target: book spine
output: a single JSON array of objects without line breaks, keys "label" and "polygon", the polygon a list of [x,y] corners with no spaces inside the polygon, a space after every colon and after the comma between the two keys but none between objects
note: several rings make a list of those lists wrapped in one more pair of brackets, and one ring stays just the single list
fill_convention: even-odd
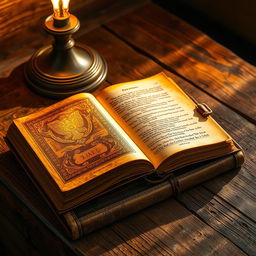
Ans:
[{"label": "book spine", "polygon": [[244,155],[242,151],[239,151],[210,163],[202,167],[196,168],[189,172],[175,177],[174,174],[166,181],[132,196],[112,204],[92,213],[79,217],[72,211],[71,211],[63,215],[71,232],[72,239],[77,239],[89,233],[105,226],[141,210],[163,200],[167,199],[171,196],[212,178],[231,169],[239,168],[244,161]]}]

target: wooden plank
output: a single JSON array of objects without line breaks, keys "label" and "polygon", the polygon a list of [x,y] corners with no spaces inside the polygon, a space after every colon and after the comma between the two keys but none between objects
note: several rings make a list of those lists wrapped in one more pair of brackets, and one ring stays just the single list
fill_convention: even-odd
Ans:
[{"label": "wooden plank", "polygon": [[107,29],[139,51],[153,59],[164,68],[175,73],[196,85],[206,92],[255,123],[256,123],[256,92],[255,87],[256,77],[256,72],[255,68],[198,30],[171,14],[153,4],[150,4],[134,12],[111,22],[106,25]]},{"label": "wooden plank", "polygon": [[250,176],[250,172],[255,172],[255,166],[248,170],[248,161],[246,161],[245,166],[240,170],[238,174],[234,171],[226,174],[226,175],[218,177],[210,181],[205,183],[203,186],[213,193],[216,194],[240,211],[249,218],[256,222],[256,215],[255,192],[256,190],[255,175],[250,178],[247,178]]},{"label": "wooden plank", "polygon": [[[42,25],[46,17],[52,14],[52,6],[50,0],[43,0],[39,1],[29,0],[24,1],[16,0],[7,0],[1,1],[0,10],[1,14],[0,21],[0,32],[1,36],[0,45],[1,49],[0,56],[2,61],[0,64],[0,76],[8,76],[13,69],[18,65],[28,60],[28,59],[36,50],[52,41],[52,38],[48,37],[46,39],[46,34],[43,30]],[[150,0],[124,0],[120,1],[108,0],[103,0],[99,1],[93,0],[86,1],[80,0],[72,0],[70,3],[70,11],[80,19],[81,23],[81,28],[78,34],[84,33],[98,26],[103,23],[121,15],[129,12],[149,1]]]},{"label": "wooden plank", "polygon": [[[1,232],[8,232],[10,229],[10,236],[6,235],[6,239],[13,238],[13,243],[17,243],[17,246],[21,247],[21,249],[28,252],[20,255],[30,255],[30,249],[32,255],[32,251],[40,252],[40,255],[54,255],[73,256],[77,256],[78,254],[62,236],[56,236],[57,231],[51,226],[45,224],[47,223],[42,223],[42,218],[36,216],[35,212],[31,210],[33,206],[29,208],[25,206],[27,199],[23,197],[19,190],[13,191],[12,192],[7,188],[6,184],[2,184],[2,174],[1,172],[0,191],[0,205],[1,211],[0,218],[0,222],[6,220],[6,226],[1,226]],[[18,242],[18,237],[23,237],[23,241]],[[11,242],[12,241],[6,241],[7,244]],[[8,221],[11,225],[7,225]],[[53,222],[56,219],[52,219]],[[16,250],[14,248],[14,253]],[[11,249],[10,253],[13,251]]]},{"label": "wooden plank", "polygon": [[[39,25],[43,17],[45,17],[53,12],[51,2],[48,0],[35,1],[31,0],[22,1],[18,0],[2,0],[0,8],[1,15],[0,30],[1,36],[1,40],[7,40],[15,34],[19,33],[23,31],[24,27],[30,27],[30,30],[35,25]],[[70,6],[73,11],[77,5],[78,7],[84,1],[80,0],[72,0]]]},{"label": "wooden plank", "polygon": [[[113,230],[112,231],[111,225],[110,227],[102,229],[98,231],[91,234],[87,237],[73,242],[74,247],[80,252],[84,255],[88,256],[92,256],[99,255],[97,256],[118,255],[125,255],[130,256],[141,255],[141,254],[120,237],[120,235]],[[120,221],[119,225],[126,225],[121,223]]]},{"label": "wooden plank", "polygon": [[[155,224],[161,226],[162,229],[170,236],[184,246],[186,246],[189,251],[195,253],[195,255],[209,255],[213,254],[220,255],[228,255],[229,253],[233,253],[244,254],[240,251],[234,251],[233,245],[230,245],[228,240],[220,236],[211,230],[207,229],[202,224],[203,222],[193,216],[188,210],[184,211],[177,203],[173,204],[171,200],[168,200],[145,212],[146,216],[153,220]],[[181,211],[183,217],[181,220],[179,217]],[[190,231],[186,233],[188,226]],[[166,222],[167,219],[170,222]]]},{"label": "wooden plank", "polygon": [[[56,101],[37,95],[30,90],[26,84],[23,75],[24,65],[22,64],[15,69],[12,73],[10,77],[0,79],[0,133],[1,137],[5,135],[8,128],[12,120],[19,117],[27,115],[43,107],[53,104]],[[6,147],[4,142],[0,138],[0,153],[8,151],[8,148]]]},{"label": "wooden plank", "polygon": [[230,205],[217,196],[204,189],[199,187],[188,191],[183,194],[179,196],[179,201],[185,204],[188,209],[193,211],[198,216],[199,216],[213,228],[226,237],[228,237],[238,246],[243,249],[243,251],[249,255],[255,255],[256,249],[256,229],[255,222],[249,219],[244,217],[240,212],[233,208],[230,208]]},{"label": "wooden plank", "polygon": [[[1,0],[0,10],[1,14],[0,21],[0,25],[1,41],[8,40],[18,35],[24,35],[25,30],[28,34],[34,32],[33,30],[38,30],[42,22],[45,18],[53,13],[53,8],[50,0],[43,0],[39,1],[29,0],[24,1],[16,0]],[[92,19],[98,22],[102,19],[102,13],[105,17],[104,20],[106,20],[106,15],[110,16],[113,15],[113,10],[119,10],[119,15],[126,12],[121,10],[127,8],[129,9],[132,6],[138,6],[144,3],[150,1],[141,0],[133,1],[123,0],[118,2],[113,0],[100,0],[102,1],[92,0],[85,1],[81,0],[71,0],[69,6],[70,12],[75,13],[83,20],[89,21],[89,26],[91,25]],[[18,45],[19,42],[11,42]]]},{"label": "wooden plank", "polygon": [[[35,208],[47,219],[48,219],[53,226],[58,226],[60,232],[65,233],[65,229],[64,229],[54,213],[51,211],[49,211],[47,203],[44,201],[42,196],[38,192],[35,187],[11,152],[0,153],[0,185],[1,189],[0,198],[1,214],[9,218],[13,217],[15,219],[19,220],[16,212],[19,212],[19,216],[23,211],[24,206],[21,204],[17,204],[17,199],[12,193],[13,191],[20,195],[20,200],[23,200],[24,197],[29,204]],[[20,230],[24,230],[22,221],[17,221],[21,226]],[[5,189],[9,186],[9,190]],[[7,151],[8,149],[6,145]]]},{"label": "wooden plank", "polygon": [[[8,71],[7,66],[11,64],[14,66],[16,61],[20,59],[22,60],[27,54],[31,54],[35,47],[34,42],[40,38],[43,30],[41,25],[45,17],[46,17],[52,13],[52,3],[48,0],[43,0],[39,1],[29,0],[24,1],[16,0],[5,0],[1,1],[0,10],[1,14],[0,21],[0,29],[1,39],[0,43],[1,47],[1,52],[0,56],[2,61],[0,65],[1,69],[1,74]],[[83,1],[81,0],[73,0],[71,4],[71,8],[73,11],[75,6],[80,6]],[[15,65],[22,63],[20,62]]]},{"label": "wooden plank", "polygon": [[34,248],[30,246],[22,234],[16,230],[14,226],[4,217],[0,214],[0,224],[1,228],[0,237],[1,255],[16,256],[25,255],[36,256],[40,256],[40,255]]},{"label": "wooden plank", "polygon": [[[75,246],[81,250],[84,254],[91,255],[163,255],[194,255],[198,256],[211,255],[214,251],[214,255],[226,255],[230,253],[233,255],[246,255],[227,239],[222,236],[206,225],[202,221],[192,214],[172,198],[147,209],[137,214],[116,223],[109,228],[90,235],[85,239],[75,242]],[[107,241],[108,248],[103,249],[102,245],[96,246],[91,246],[102,237]]]}]

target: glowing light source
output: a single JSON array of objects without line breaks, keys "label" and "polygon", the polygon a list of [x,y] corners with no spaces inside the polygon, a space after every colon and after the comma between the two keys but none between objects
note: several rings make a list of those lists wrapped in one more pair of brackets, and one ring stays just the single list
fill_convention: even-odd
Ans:
[{"label": "glowing light source", "polygon": [[53,7],[54,12],[54,16],[57,18],[60,17],[64,17],[68,15],[69,15],[69,4],[70,0],[51,0]]},{"label": "glowing light source", "polygon": [[31,58],[25,67],[25,77],[27,82],[33,90],[48,97],[63,98],[84,91],[91,91],[97,88],[104,80],[107,74],[107,65],[103,58],[94,50],[86,46],[80,45],[76,45],[72,35],[80,28],[80,22],[75,16],[69,13],[69,4],[70,0],[51,0],[53,7],[53,13],[46,18],[43,26],[46,32],[53,36],[54,40],[52,44],[43,47],[33,54]]}]

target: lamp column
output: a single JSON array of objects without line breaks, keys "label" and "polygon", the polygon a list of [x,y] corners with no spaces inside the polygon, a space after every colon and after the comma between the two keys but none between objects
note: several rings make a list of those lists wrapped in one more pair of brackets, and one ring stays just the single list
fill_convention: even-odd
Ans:
[{"label": "lamp column", "polygon": [[89,92],[94,90],[102,83],[106,76],[107,72],[107,65],[103,58],[93,49],[85,45],[79,44],[75,44],[72,34],[78,30],[80,26],[79,20],[75,16],[68,13],[62,16],[57,17],[54,15],[49,16],[45,21],[44,26],[46,32],[53,36],[55,39],[52,45],[49,45],[38,50],[30,59],[25,68],[25,77],[31,89],[38,93],[49,97],[62,98],[81,92]]}]

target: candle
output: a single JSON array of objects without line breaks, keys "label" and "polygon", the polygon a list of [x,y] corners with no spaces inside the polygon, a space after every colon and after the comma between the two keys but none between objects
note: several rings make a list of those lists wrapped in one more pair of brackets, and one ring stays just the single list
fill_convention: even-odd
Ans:
[{"label": "candle", "polygon": [[69,4],[70,0],[51,0],[53,6],[54,14],[55,18],[61,18],[69,15],[68,10],[69,12]]}]

